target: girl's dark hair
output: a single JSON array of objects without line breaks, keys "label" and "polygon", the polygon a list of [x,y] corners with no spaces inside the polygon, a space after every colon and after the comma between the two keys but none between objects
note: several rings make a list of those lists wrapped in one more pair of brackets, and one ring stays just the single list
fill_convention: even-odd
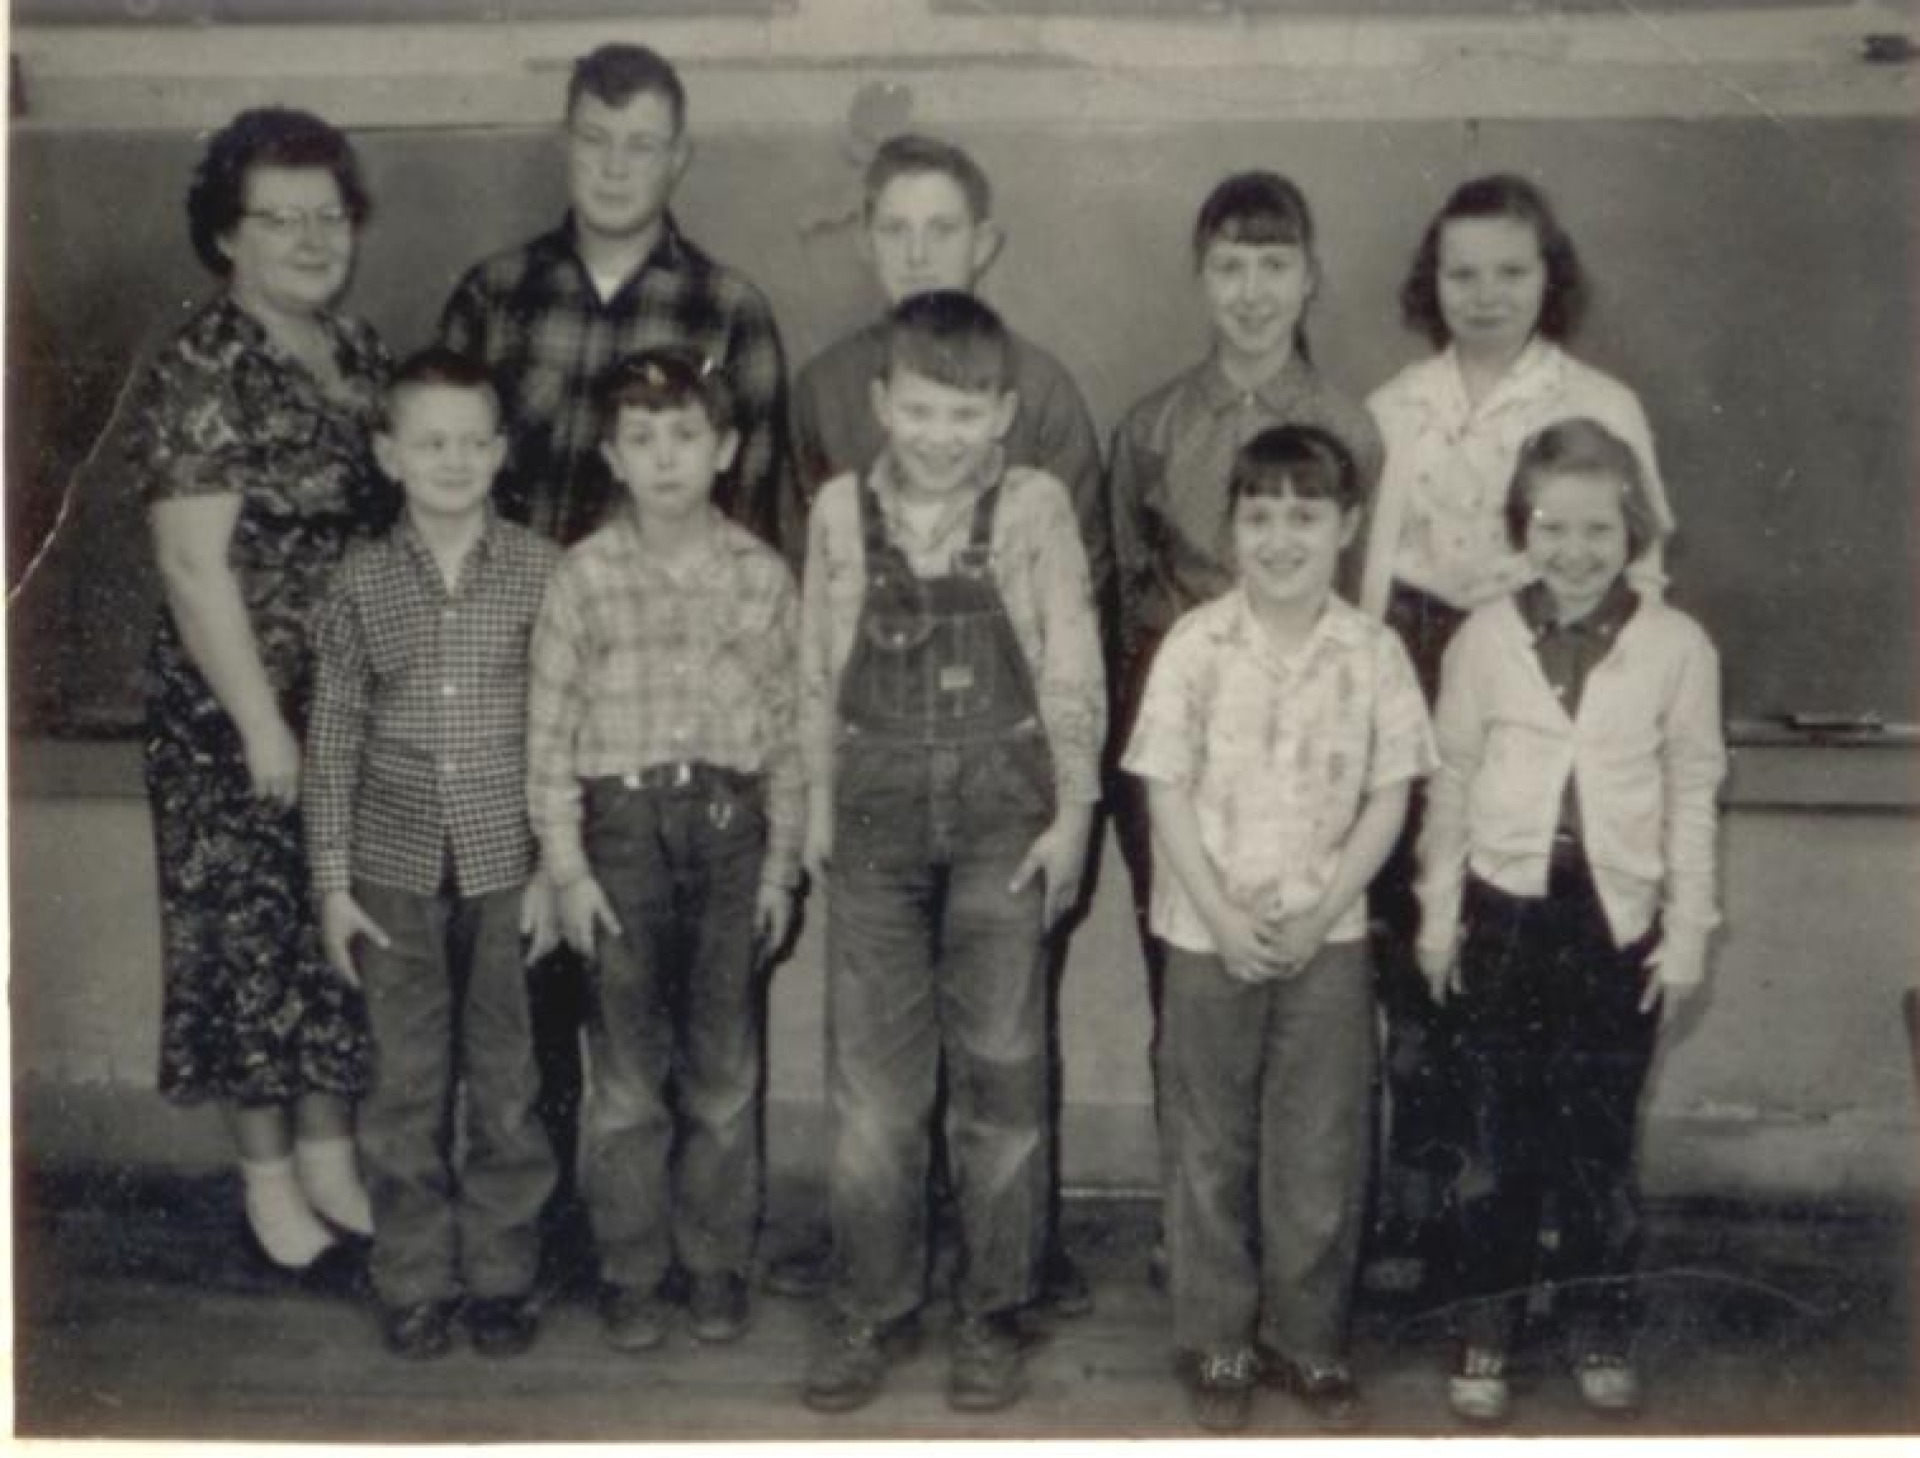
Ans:
[{"label": "girl's dark hair", "polygon": [[1550,477],[1569,475],[1600,477],[1617,481],[1627,538],[1629,562],[1638,560],[1662,535],[1663,529],[1646,485],[1644,469],[1632,448],[1613,432],[1590,418],[1574,417],[1549,425],[1529,436],[1520,448],[1504,507],[1508,538],[1516,550],[1523,550],[1541,486]]},{"label": "girl's dark hair", "polygon": [[1194,225],[1192,243],[1196,267],[1202,261],[1209,246],[1218,240],[1253,245],[1287,244],[1299,247],[1312,259],[1314,248],[1314,228],[1310,209],[1302,191],[1288,179],[1271,171],[1257,170],[1232,174],[1217,184],[1201,206]]},{"label": "girl's dark hair", "polygon": [[630,408],[654,412],[698,406],[718,434],[733,428],[735,410],[732,394],[720,369],[701,352],[684,346],[662,346],[643,350],[618,359],[595,381],[594,400],[601,440],[611,440],[617,432],[622,412]]},{"label": "girl's dark hair", "polygon": [[225,278],[231,271],[233,263],[219,245],[239,224],[245,208],[247,178],[255,168],[324,169],[334,177],[343,205],[357,231],[371,213],[371,200],[361,176],[355,152],[344,134],[312,113],[281,107],[264,107],[241,112],[210,139],[194,175],[186,200],[191,240],[197,256],[210,271]]},{"label": "girl's dark hair", "polygon": [[1438,280],[1440,244],[1445,224],[1456,220],[1505,218],[1528,224],[1536,235],[1546,274],[1537,332],[1555,342],[1572,336],[1587,303],[1587,284],[1573,241],[1557,219],[1545,194],[1527,179],[1511,174],[1494,174],[1470,180],[1457,188],[1428,225],[1400,290],[1401,315],[1408,327],[1424,334],[1437,349],[1446,347],[1451,337],[1439,303]]},{"label": "girl's dark hair", "polygon": [[1304,424],[1272,426],[1253,436],[1237,453],[1229,476],[1229,510],[1248,497],[1291,496],[1311,500],[1331,500],[1344,512],[1360,509],[1365,498],[1354,456],[1337,436],[1322,428]]},{"label": "girl's dark hair", "polygon": [[[1253,246],[1286,245],[1300,248],[1310,269],[1318,270],[1312,214],[1303,192],[1289,179],[1273,171],[1255,170],[1232,174],[1220,182],[1205,199],[1196,218],[1191,242],[1196,269],[1203,265],[1209,247],[1218,241]],[[1303,360],[1311,360],[1303,310],[1295,329],[1293,348]]]}]

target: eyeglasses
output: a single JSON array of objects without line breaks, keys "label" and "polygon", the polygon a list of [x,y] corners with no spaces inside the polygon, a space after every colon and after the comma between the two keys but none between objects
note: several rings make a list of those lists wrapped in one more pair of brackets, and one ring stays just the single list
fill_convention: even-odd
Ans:
[{"label": "eyeglasses", "polygon": [[355,221],[352,214],[341,207],[331,206],[312,210],[295,208],[243,210],[240,216],[257,222],[272,237],[285,239],[304,234],[310,226],[315,227],[324,235],[336,235],[350,229]]}]

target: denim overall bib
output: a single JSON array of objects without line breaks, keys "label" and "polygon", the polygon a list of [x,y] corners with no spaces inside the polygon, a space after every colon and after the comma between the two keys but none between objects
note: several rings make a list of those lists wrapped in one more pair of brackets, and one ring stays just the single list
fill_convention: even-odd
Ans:
[{"label": "denim overall bib", "polygon": [[963,1249],[954,1295],[963,1314],[1004,1311],[1034,1298],[1045,1229],[1047,1128],[1043,895],[1039,875],[1012,893],[1012,875],[1055,813],[1052,765],[1031,674],[993,576],[991,543],[1000,487],[989,488],[976,502],[968,540],[943,575],[919,579],[887,535],[879,500],[864,481],[860,497],[868,586],[840,690],[828,944],[828,1089],[832,1123],[830,1202],[838,1269],[832,1299],[842,1311],[873,1323],[900,1318],[925,1300],[927,1178],[937,1075],[944,1064],[949,1088],[947,1123]]},{"label": "denim overall bib", "polygon": [[842,837],[883,864],[900,857],[946,862],[983,837],[994,841],[1016,830],[1029,843],[1054,817],[1053,775],[1032,675],[993,577],[992,533],[1002,487],[991,486],[976,501],[968,541],[941,577],[917,578],[899,547],[888,538],[880,501],[864,481],[860,493],[867,586],[838,701],[843,772],[836,780]]}]

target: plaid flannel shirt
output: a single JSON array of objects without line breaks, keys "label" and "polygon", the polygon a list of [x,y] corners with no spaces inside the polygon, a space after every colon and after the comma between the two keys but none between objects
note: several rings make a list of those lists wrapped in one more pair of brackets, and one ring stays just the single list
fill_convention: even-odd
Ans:
[{"label": "plaid flannel shirt", "polygon": [[670,565],[650,551],[633,512],[624,510],[568,553],[554,579],[533,638],[527,793],[547,872],[562,886],[586,874],[581,781],[689,761],[766,777],[769,832],[763,881],[785,886],[797,883],[805,807],[797,734],[799,597],[790,571],[774,550],[716,514],[710,548],[697,562]]},{"label": "plaid flannel shirt", "polygon": [[304,820],[315,893],[348,889],[354,877],[425,895],[440,889],[449,853],[460,895],[475,896],[524,883],[533,869],[533,845],[524,802],[528,644],[546,585],[560,554],[549,542],[490,513],[485,533],[467,556],[456,588],[449,590],[424,543],[404,516],[384,538],[355,545],[341,565],[320,618],[316,691],[306,746]]},{"label": "plaid flannel shirt", "polygon": [[651,255],[611,298],[603,301],[574,247],[571,221],[531,243],[485,260],[466,273],[445,307],[441,323],[442,343],[487,364],[500,391],[511,444],[510,458],[495,487],[501,512],[568,546],[596,528],[619,493],[601,454],[592,395],[594,380],[616,359],[645,348],[679,344],[699,350],[722,369],[735,400],[740,446],[731,470],[716,484],[715,501],[731,516],[770,541],[777,541],[777,520],[791,485],[786,439],[785,360],[770,306],[754,285],[686,240],[669,217]]}]

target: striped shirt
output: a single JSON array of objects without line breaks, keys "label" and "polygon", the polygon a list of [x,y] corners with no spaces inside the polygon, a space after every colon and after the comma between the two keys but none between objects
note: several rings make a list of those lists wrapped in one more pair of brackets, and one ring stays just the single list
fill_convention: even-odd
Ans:
[{"label": "striped shirt", "polygon": [[580,781],[688,761],[766,777],[769,837],[763,880],[788,886],[797,880],[805,804],[796,730],[799,595],[784,561],[770,548],[714,511],[709,545],[694,561],[669,563],[649,548],[634,513],[625,510],[567,554],[554,578],[533,639],[527,787],[533,822],[550,876],[564,885],[586,874]]},{"label": "striped shirt", "polygon": [[319,622],[316,693],[308,732],[303,814],[315,892],[346,890],[354,877],[425,895],[440,889],[449,855],[460,894],[473,897],[524,883],[534,865],[524,794],[528,648],[543,592],[560,554],[549,542],[490,513],[484,533],[468,554],[452,591],[409,519],[403,517],[385,537],[353,546],[337,573]]},{"label": "striped shirt", "polygon": [[780,501],[791,486],[786,444],[785,360],[770,306],[755,286],[687,241],[669,217],[651,255],[609,298],[603,301],[574,246],[570,222],[524,246],[489,258],[468,271],[445,307],[440,330],[443,343],[488,365],[500,390],[512,451],[495,489],[502,512],[567,546],[593,531],[620,495],[601,454],[591,386],[611,362],[645,348],[676,344],[697,349],[722,369],[734,397],[740,444],[732,469],[716,484],[715,499],[728,514],[773,541]]}]

